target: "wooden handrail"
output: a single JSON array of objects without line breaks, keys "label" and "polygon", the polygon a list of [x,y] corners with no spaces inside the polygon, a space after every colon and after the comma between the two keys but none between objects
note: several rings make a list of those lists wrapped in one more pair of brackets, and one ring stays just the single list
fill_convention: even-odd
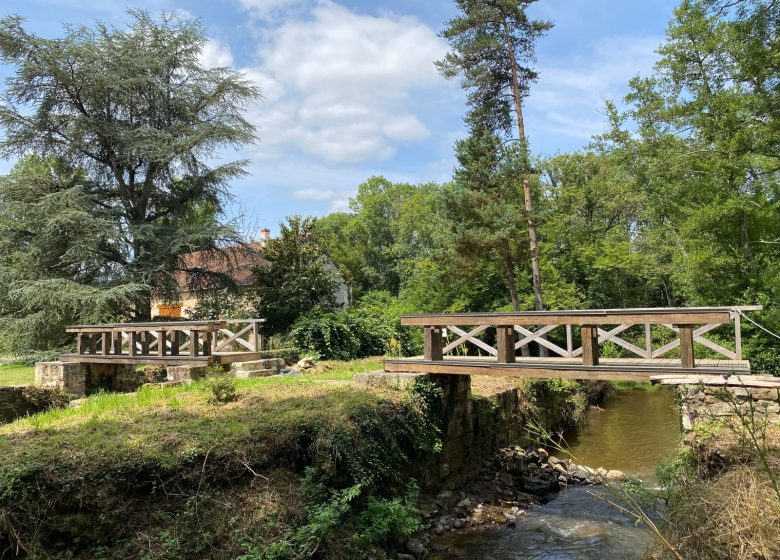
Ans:
[{"label": "wooden handrail", "polygon": [[[496,357],[499,363],[515,363],[515,351],[531,342],[535,342],[560,355],[569,358],[581,355],[585,366],[597,366],[599,362],[599,343],[609,341],[645,358],[653,359],[679,347],[682,367],[686,369],[694,369],[694,343],[698,342],[732,359],[741,360],[741,333],[740,312],[762,310],[762,306],[734,306],[728,307],[654,308],[488,313],[419,314],[401,316],[401,325],[424,327],[424,356],[426,360],[439,361],[461,343],[470,342]],[[736,351],[732,351],[702,336],[718,326],[734,322]],[[652,348],[650,325],[660,325],[677,333],[679,338],[656,350]],[[621,338],[617,335],[634,325],[645,325],[645,349]],[[547,339],[547,333],[559,326],[566,326],[567,349],[563,349]],[[490,327],[496,327],[496,348],[478,339],[476,335]],[[576,325],[581,328],[581,348],[574,349],[572,329]],[[455,341],[443,346],[444,328],[453,331],[458,337]],[[608,331],[599,326],[618,325]],[[463,326],[476,327],[467,332],[459,327]],[[521,335],[519,342],[514,341],[515,331]],[[535,332],[530,331],[527,326],[541,327]]]},{"label": "wooden handrail", "polygon": [[[191,358],[208,357],[234,343],[243,347],[245,351],[257,352],[263,349],[263,339],[259,331],[259,325],[266,319],[230,319],[226,320],[185,321],[162,321],[92,325],[74,325],[66,327],[66,332],[76,334],[76,356],[101,356],[107,360],[138,359],[144,356],[155,356],[162,359],[168,356],[180,356],[186,351]],[[226,328],[228,325],[247,324],[235,333]],[[228,338],[219,340],[220,335]]]},{"label": "wooden handrail", "polygon": [[584,325],[655,324],[699,324],[731,321],[737,311],[756,311],[764,308],[760,306],[735,306],[729,307],[661,308],[546,311],[496,313],[462,313],[401,315],[401,325],[410,326],[434,326],[438,327],[478,325],[500,326],[509,325]]}]

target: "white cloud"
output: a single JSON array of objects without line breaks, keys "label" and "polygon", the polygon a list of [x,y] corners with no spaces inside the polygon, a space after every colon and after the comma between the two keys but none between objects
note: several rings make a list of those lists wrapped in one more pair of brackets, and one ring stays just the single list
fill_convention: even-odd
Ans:
[{"label": "white cloud", "polygon": [[235,61],[229,46],[215,39],[209,39],[200,54],[200,61],[204,66],[212,68],[219,67],[232,66]]},{"label": "white cloud", "polygon": [[308,201],[324,201],[331,200],[336,196],[336,192],[332,189],[303,188],[298,190],[293,194],[293,198],[297,200]]},{"label": "white cloud", "polygon": [[430,135],[428,128],[410,107],[413,94],[427,90],[447,87],[432,63],[444,55],[447,46],[433,30],[415,18],[388,14],[373,16],[357,13],[330,1],[320,1],[306,18],[294,18],[263,34],[264,39],[258,50],[258,63],[244,71],[261,89],[266,101],[252,110],[251,118],[258,126],[262,141],[255,157],[274,159],[293,151],[331,162],[358,162],[393,158],[400,143],[424,140]]},{"label": "white cloud", "polygon": [[301,0],[240,0],[241,7],[258,17],[263,18],[278,10],[297,4],[301,3]]},{"label": "white cloud", "polygon": [[540,60],[538,66],[541,70],[539,82],[533,86],[527,105],[529,114],[539,128],[549,133],[587,139],[604,131],[607,124],[603,111],[605,100],[612,99],[618,101],[623,97],[628,82],[634,75],[648,73],[659,56],[654,52],[662,41],[662,37],[608,37],[596,43],[589,49],[583,49],[582,55],[566,60]]}]

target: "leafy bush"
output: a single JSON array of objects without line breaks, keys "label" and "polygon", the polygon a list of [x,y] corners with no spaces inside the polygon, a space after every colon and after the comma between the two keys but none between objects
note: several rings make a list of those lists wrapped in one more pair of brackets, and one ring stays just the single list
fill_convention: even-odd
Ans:
[{"label": "leafy bush", "polygon": [[329,313],[302,317],[296,323],[291,332],[291,337],[298,346],[317,352],[324,359],[348,360],[365,357],[385,355],[409,355],[418,350],[417,345],[407,330],[401,328],[400,317],[402,311],[397,299],[384,292],[372,292],[363,297],[358,305],[344,313]]},{"label": "leafy bush", "polygon": [[214,404],[223,404],[233,402],[237,399],[238,395],[236,384],[234,379],[226,375],[220,375],[210,380],[209,387],[211,394],[209,401]]}]

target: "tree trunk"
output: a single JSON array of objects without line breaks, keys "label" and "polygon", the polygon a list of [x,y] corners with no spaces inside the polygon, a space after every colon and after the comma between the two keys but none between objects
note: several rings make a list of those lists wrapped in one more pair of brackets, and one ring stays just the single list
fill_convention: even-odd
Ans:
[{"label": "tree trunk", "polygon": [[513,311],[519,311],[520,307],[514,271],[514,263],[511,257],[511,254],[507,246],[504,251],[504,257],[506,270],[507,282],[512,303]]},{"label": "tree trunk", "polygon": [[[509,288],[513,311],[519,311],[520,307],[514,271],[514,263],[508,245],[505,247],[504,256],[505,264],[506,268],[507,282]],[[530,356],[530,351],[528,345],[521,347],[521,355],[525,357]]]},{"label": "tree trunk", "polygon": [[[533,213],[533,203],[531,194],[530,175],[529,169],[523,178],[524,205],[527,217],[527,224],[529,236],[529,246],[531,257],[533,285],[535,309],[539,311],[544,310],[537,233]],[[519,76],[513,41],[509,29],[508,23],[504,21],[504,29],[511,66],[513,97],[519,136],[519,140],[525,142],[526,138],[520,91]]]}]

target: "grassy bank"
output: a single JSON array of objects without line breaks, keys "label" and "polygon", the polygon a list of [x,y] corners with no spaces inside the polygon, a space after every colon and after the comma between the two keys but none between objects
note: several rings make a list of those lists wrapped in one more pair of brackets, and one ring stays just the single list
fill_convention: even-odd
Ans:
[{"label": "grassy bank", "polygon": [[[324,362],[307,374],[243,380],[209,379],[187,386],[143,388],[132,394],[100,394],[86,398],[79,408],[51,410],[0,427],[0,548],[37,558],[194,558],[289,559],[316,556],[326,558],[384,558],[384,551],[397,549],[420,524],[415,507],[414,467],[441,447],[436,392],[425,382],[407,390],[359,387],[351,382],[354,373],[380,368],[380,359],[344,363]],[[528,411],[556,402],[566,419],[583,401],[575,387],[545,389],[546,384],[531,384],[521,398]],[[474,398],[487,398],[501,390],[500,386],[477,382]]]},{"label": "grassy bank", "polygon": [[[687,444],[681,447],[677,455],[659,467],[659,481],[664,485],[667,501],[662,532],[685,560],[768,560],[780,558],[780,454],[780,426],[767,423],[757,417],[698,424]],[[680,558],[667,549],[659,548],[650,555],[654,559]]]},{"label": "grassy bank", "polygon": [[20,363],[12,363],[0,365],[0,386],[21,385],[32,384],[34,381],[34,366]]}]

